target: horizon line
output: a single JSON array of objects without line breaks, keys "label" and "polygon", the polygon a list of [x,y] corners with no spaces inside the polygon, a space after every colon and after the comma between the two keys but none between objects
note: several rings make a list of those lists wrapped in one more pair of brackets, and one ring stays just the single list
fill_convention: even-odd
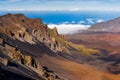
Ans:
[{"label": "horizon line", "polygon": [[79,10],[75,9],[77,10],[71,10],[73,9],[69,10],[70,9],[64,10],[60,10],[52,9],[54,10],[50,9],[52,10],[46,9],[42,9],[44,10],[38,9],[12,9],[4,10],[0,9],[0,11],[69,11],[73,12],[80,11],[92,11],[105,12],[110,12],[115,11],[116,12],[120,12],[120,10],[110,9],[112,10],[93,10],[95,9],[91,10],[87,9],[89,10],[85,9],[86,10],[81,9],[83,10],[77,9]]}]

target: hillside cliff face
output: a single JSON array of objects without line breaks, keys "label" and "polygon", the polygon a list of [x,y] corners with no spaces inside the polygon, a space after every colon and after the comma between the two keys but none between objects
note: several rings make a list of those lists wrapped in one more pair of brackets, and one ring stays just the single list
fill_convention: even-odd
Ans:
[{"label": "hillside cliff face", "polygon": [[22,53],[19,49],[14,47],[10,45],[5,42],[4,41],[4,40],[0,38],[1,42],[0,43],[0,72],[3,74],[0,74],[0,79],[9,80],[7,79],[20,80],[18,79],[22,80],[20,79],[25,80],[54,80],[54,79],[58,80],[62,80],[62,78],[58,77],[54,72],[46,70],[44,67],[43,68],[37,58],[29,55],[25,53]]},{"label": "hillside cliff face", "polygon": [[63,38],[59,38],[59,34],[57,32],[56,28],[52,29],[50,29],[46,26],[48,25],[43,24],[43,22],[39,19],[30,19],[26,17],[22,14],[17,14],[13,15],[11,14],[7,14],[7,15],[0,17],[0,31],[3,35],[4,34],[14,40],[18,40],[22,42],[33,44],[36,44],[40,42],[43,43],[53,51],[56,52],[63,51],[63,48],[62,45],[57,41]]},{"label": "hillside cliff face", "polygon": [[21,76],[21,79],[24,80],[64,80],[61,78],[55,73],[43,67],[38,60],[37,56],[39,56],[43,54],[44,53],[51,54],[64,51],[64,47],[62,47],[63,45],[58,41],[62,40],[61,35],[58,34],[56,28],[52,29],[50,29],[39,19],[29,19],[22,14],[6,14],[8,15],[0,16],[0,72],[2,72],[2,74],[0,74],[0,79],[9,80],[7,79],[19,80]]}]

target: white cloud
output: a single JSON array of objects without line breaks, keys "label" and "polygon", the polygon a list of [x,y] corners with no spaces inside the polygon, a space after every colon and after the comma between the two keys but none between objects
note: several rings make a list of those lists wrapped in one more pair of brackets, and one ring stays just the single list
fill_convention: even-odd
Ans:
[{"label": "white cloud", "polygon": [[17,2],[22,0],[0,0],[0,2],[4,3],[13,2]]},{"label": "white cloud", "polygon": [[70,11],[80,11],[80,9],[78,8],[74,8],[72,9],[68,10]]},{"label": "white cloud", "polygon": [[103,22],[105,21],[103,19],[99,19],[89,18],[85,20],[90,24],[93,24]]},{"label": "white cloud", "polygon": [[75,22],[76,21],[72,21],[73,25]]},{"label": "white cloud", "polygon": [[22,0],[7,0],[11,2],[21,1]]},{"label": "white cloud", "polygon": [[95,22],[99,23],[105,21],[103,19],[99,19]]},{"label": "white cloud", "polygon": [[94,19],[90,18],[89,19],[85,19],[89,22],[87,23],[94,24],[94,20],[93,22]]},{"label": "white cloud", "polygon": [[89,25],[76,24],[49,24],[48,26],[49,28],[53,28],[56,27],[58,31],[59,34],[71,34],[76,32],[80,30],[85,30],[89,28],[91,26]]},{"label": "white cloud", "polygon": [[[42,10],[40,9],[45,10],[60,11],[93,11],[91,10],[98,11],[120,11],[120,9],[119,0],[0,0],[0,9],[2,10],[6,10],[10,9],[14,10],[19,9],[23,9],[27,10],[29,8],[32,10],[36,9],[39,10],[39,9]],[[5,4],[8,6],[3,5]],[[11,4],[14,3],[16,4]]]},{"label": "white cloud", "polygon": [[69,24],[69,22],[67,21],[63,22],[61,23],[63,24]]},{"label": "white cloud", "polygon": [[86,22],[82,20],[77,23],[79,24],[85,24]]}]

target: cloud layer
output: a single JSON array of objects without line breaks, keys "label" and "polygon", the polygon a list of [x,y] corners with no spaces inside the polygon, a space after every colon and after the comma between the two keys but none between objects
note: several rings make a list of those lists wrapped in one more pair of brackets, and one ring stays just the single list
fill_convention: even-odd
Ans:
[{"label": "cloud layer", "polygon": [[49,24],[48,26],[49,28],[53,28],[56,27],[58,31],[59,34],[70,34],[75,33],[80,30],[85,30],[89,28],[91,26],[89,25],[76,24]]},{"label": "cloud layer", "polygon": [[49,29],[50,28],[52,28],[56,27],[58,31],[59,34],[69,34],[76,33],[80,30],[86,30],[87,29],[92,25],[96,23],[99,23],[105,21],[102,19],[95,19],[89,18],[83,21],[75,22],[76,21],[68,22],[68,21],[60,23],[61,24],[48,24]]}]

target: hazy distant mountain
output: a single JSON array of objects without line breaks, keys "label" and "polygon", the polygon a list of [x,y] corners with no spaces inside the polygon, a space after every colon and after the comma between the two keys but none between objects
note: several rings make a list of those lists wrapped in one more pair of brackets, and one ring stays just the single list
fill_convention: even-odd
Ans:
[{"label": "hazy distant mountain", "polygon": [[89,30],[94,31],[98,31],[111,32],[120,32],[120,17],[117,18],[112,20],[106,21],[108,22],[103,22],[92,25]]}]

